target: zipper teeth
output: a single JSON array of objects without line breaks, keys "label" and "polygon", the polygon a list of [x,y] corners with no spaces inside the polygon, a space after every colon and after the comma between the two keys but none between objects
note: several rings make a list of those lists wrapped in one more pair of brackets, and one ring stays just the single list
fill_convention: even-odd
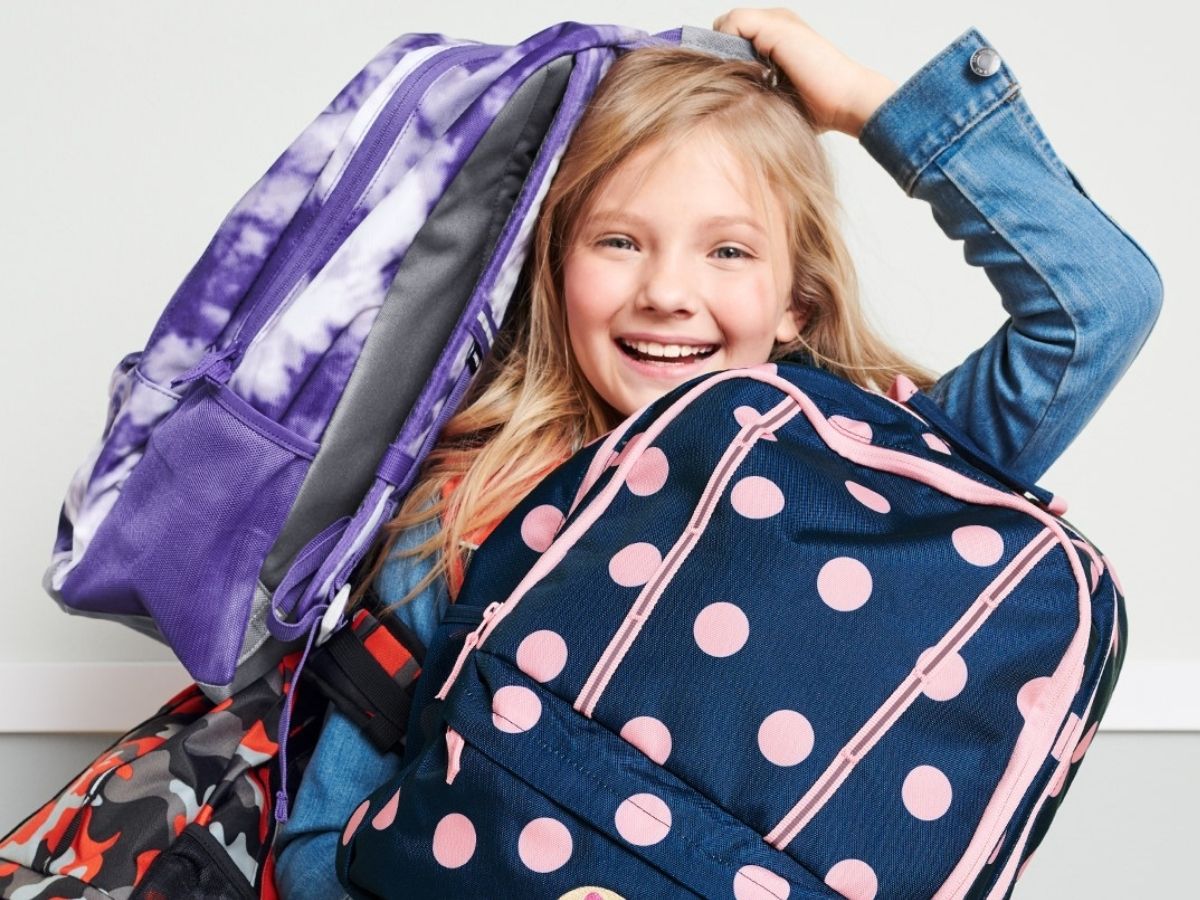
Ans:
[{"label": "zipper teeth", "polygon": [[84,814],[108,779],[120,766],[130,764],[125,761],[106,770],[98,775],[83,797],[80,806],[76,808],[76,813],[67,829],[63,834],[53,852],[55,858],[59,857],[70,848],[76,835],[81,827]]},{"label": "zipper teeth", "polygon": [[[698,386],[677,401],[667,413],[671,412],[680,404],[687,405],[696,399],[693,395],[710,389],[720,382],[728,379],[749,377],[779,389],[797,408],[789,411],[781,410],[769,419],[764,418],[763,425],[775,425],[774,419],[790,418],[795,414],[808,415],[795,393],[799,393],[810,399],[799,388],[777,375],[747,375],[738,370],[711,376],[705,385]],[[506,618],[516,605],[507,600],[490,604],[479,627],[469,637],[437,696],[443,700],[455,681],[467,657],[489,637],[502,620]],[[1010,503],[996,502],[992,499],[970,501],[998,508],[1017,509],[1045,526],[1042,516],[1058,520],[1053,514],[1038,507],[1031,501],[1015,492],[993,486],[959,472],[954,467],[945,467],[954,475],[967,481],[980,490],[997,493],[1012,498]],[[955,499],[959,499],[956,494],[944,490],[927,480],[925,469],[931,466],[939,468],[940,463],[892,448],[878,448],[891,455],[899,474]],[[1078,566],[1077,583],[1081,578],[1086,588],[1087,584],[1078,553],[1069,539],[1061,537],[1055,532],[1063,529],[1059,526],[1050,530],[1056,544],[1063,548],[1070,563],[1073,557],[1077,565],[1071,567],[1073,575]],[[876,471],[891,472],[885,466],[856,461]],[[817,412],[826,424],[830,424],[827,417],[818,407]],[[624,460],[622,468],[630,461]],[[643,447],[638,447],[639,455]]]},{"label": "zipper teeth", "polygon": [[[345,216],[360,198],[362,188],[358,186],[364,169],[375,170],[382,145],[390,145],[396,122],[407,119],[414,110],[410,99],[460,59],[491,45],[468,44],[450,48],[430,61],[427,68],[404,86],[385,113],[381,113],[369,130],[358,149],[346,163],[346,176],[339,182],[316,216],[317,221],[311,225],[300,240],[301,246],[292,254],[288,264],[279,269],[240,324],[229,345],[237,344],[245,332],[252,340],[278,312],[279,307],[295,288],[318,250],[325,244],[331,231],[344,225]],[[354,178],[349,174],[354,165]]]}]

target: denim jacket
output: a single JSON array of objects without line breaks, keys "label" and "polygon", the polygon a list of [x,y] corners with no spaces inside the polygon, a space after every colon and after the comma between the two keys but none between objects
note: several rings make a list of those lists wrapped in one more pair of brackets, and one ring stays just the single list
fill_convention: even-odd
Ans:
[{"label": "denim jacket", "polygon": [[[909,195],[930,203],[935,222],[949,238],[963,241],[967,263],[984,268],[1009,318],[989,340],[943,376],[927,392],[970,437],[1004,467],[1034,484],[1078,435],[1136,357],[1158,318],[1163,290],[1159,273],[1143,249],[1092,200],[1076,177],[1057,156],[1026,103],[1015,78],[978,31],[971,27],[932,58],[885,100],[865,124],[857,140]],[[398,770],[399,757],[378,753],[347,719],[331,708],[288,820],[278,838],[277,878],[284,897],[339,898],[345,895],[333,872],[337,840],[354,807]],[[428,643],[449,601],[445,580],[439,579],[397,613]],[[400,598],[429,570],[431,562],[389,559],[377,586],[385,603]],[[429,537],[437,522],[430,520],[398,536],[397,549],[411,547]]]}]

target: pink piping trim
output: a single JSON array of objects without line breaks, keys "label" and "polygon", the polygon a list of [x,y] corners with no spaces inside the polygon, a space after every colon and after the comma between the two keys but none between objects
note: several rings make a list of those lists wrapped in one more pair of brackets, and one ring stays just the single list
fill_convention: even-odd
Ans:
[{"label": "pink piping trim", "polygon": [[933,900],[945,900],[974,879],[1046,756],[1082,680],[1091,612],[1091,596],[1078,553],[1055,516],[1014,492],[1002,492],[929,461],[886,448],[863,444],[843,436],[831,426],[810,398],[787,380],[761,372],[747,371],[742,374],[775,385],[797,400],[820,437],[831,449],[853,462],[916,479],[961,500],[1004,507],[1024,512],[1041,522],[1052,532],[1064,550],[1078,587],[1078,616],[1076,630],[1052,676],[1043,698],[1045,720],[1040,727],[1024,728],[1018,738],[1013,755],[983,815],[981,823],[958,865]]},{"label": "pink piping trim", "polygon": [[[570,525],[559,534],[491,617],[485,619],[473,640],[465,642],[456,663],[436,696],[441,700],[447,695],[471,651],[482,644],[500,622],[507,617],[529,590],[550,572],[607,508],[615,498],[638,457],[636,453],[627,453],[604,488]],[[718,383],[734,378],[750,377],[771,382],[776,380],[750,369],[736,368],[722,371],[699,383],[680,398],[642,433],[642,447],[648,446],[677,414],[697,397]],[[606,459],[599,454],[608,447],[608,441],[597,453],[597,458]],[[614,435],[624,430],[632,423],[628,421]]]},{"label": "pink piping trim", "polygon": [[[1079,555],[1054,516],[1014,492],[1006,493],[984,485],[932,462],[885,448],[860,443],[835,429],[806,394],[787,380],[757,368],[738,368],[722,371],[697,384],[654,421],[643,434],[645,447],[695,398],[723,381],[735,378],[751,378],[776,387],[796,400],[819,436],[834,452],[856,463],[915,479],[961,500],[1010,508],[1031,515],[1047,526],[1063,546],[1079,589],[1079,625],[1044,695],[1048,722],[1064,720],[1071,700],[1082,679],[1083,659],[1086,649],[1086,623],[1090,622],[1090,598]],[[982,867],[1004,825],[1037,772],[1035,761],[1045,758],[1057,728],[1025,729],[1021,732],[1009,764],[962,859],[933,900],[945,900],[964,883],[968,885]],[[480,646],[534,584],[551,571],[615,498],[636,458],[629,453],[599,495],[552,543],[483,628],[475,645]],[[472,648],[465,645],[439,696],[445,696]]]},{"label": "pink piping trim", "polygon": [[[590,674],[573,705],[575,710],[590,719],[601,696],[663,593],[706,529],[719,499],[741,463],[764,433],[772,433],[799,413],[794,404],[786,400],[769,413],[746,425],[727,448],[715,467],[708,483],[702,492],[687,527],[639,594]],[[637,448],[639,455],[649,442],[644,442]]]},{"label": "pink piping trim", "polygon": [[924,670],[916,668],[904,679],[887,700],[866,722],[804,795],[764,838],[779,850],[784,849],[824,806],[861,760],[884,736],[921,694],[925,680],[947,655],[959,651],[981,627],[999,605],[1054,546],[1053,535],[1044,528],[1000,572],[938,643]]},{"label": "pink piping trim", "polygon": [[592,459],[584,479],[579,487],[568,511],[566,518],[569,518],[583,498],[601,476],[608,466],[608,462],[616,445],[624,434],[631,428],[637,418],[636,414],[629,417],[608,435],[603,444],[596,452]]},{"label": "pink piping trim", "polygon": [[1093,563],[1095,564],[1097,572],[1097,585],[1105,570],[1105,565],[1103,559],[1097,551],[1084,541],[1077,538],[1072,538],[1072,542],[1078,547],[1086,552]]},{"label": "pink piping trim", "polygon": [[[1027,842],[1033,826],[1040,811],[1061,774],[1062,768],[1072,766],[1071,757],[1084,733],[1084,726],[1093,708],[1100,684],[1098,679],[1084,712],[1070,738],[1062,749],[1059,765],[1051,777],[1027,820],[1016,846],[1010,855],[1003,870],[997,877],[993,888],[987,896],[987,900],[998,900],[1004,896],[1015,879],[1022,851]],[[1112,640],[1105,656],[1111,656]],[[1113,632],[1117,630],[1118,624],[1114,616]],[[1108,661],[1107,657],[1101,667],[1101,672]],[[1114,590],[1114,603],[1116,598]]]}]

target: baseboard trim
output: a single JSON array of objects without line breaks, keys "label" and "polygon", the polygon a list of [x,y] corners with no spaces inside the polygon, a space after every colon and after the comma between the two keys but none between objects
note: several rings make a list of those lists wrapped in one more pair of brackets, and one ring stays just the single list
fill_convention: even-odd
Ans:
[{"label": "baseboard trim", "polygon": [[[123,733],[156,711],[162,704],[191,681],[178,663],[106,663],[17,662],[0,664],[0,734],[37,733]],[[1200,732],[1200,662],[1128,659],[1100,730],[1109,731]]]}]

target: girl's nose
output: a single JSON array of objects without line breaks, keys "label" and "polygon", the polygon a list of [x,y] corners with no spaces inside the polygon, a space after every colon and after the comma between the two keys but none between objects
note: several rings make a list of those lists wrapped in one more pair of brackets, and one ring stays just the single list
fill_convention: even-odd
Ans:
[{"label": "girl's nose", "polygon": [[678,310],[695,311],[697,302],[695,273],[689,260],[681,253],[659,253],[645,264],[644,277],[638,303],[639,309],[656,310],[665,313],[672,313]]}]

